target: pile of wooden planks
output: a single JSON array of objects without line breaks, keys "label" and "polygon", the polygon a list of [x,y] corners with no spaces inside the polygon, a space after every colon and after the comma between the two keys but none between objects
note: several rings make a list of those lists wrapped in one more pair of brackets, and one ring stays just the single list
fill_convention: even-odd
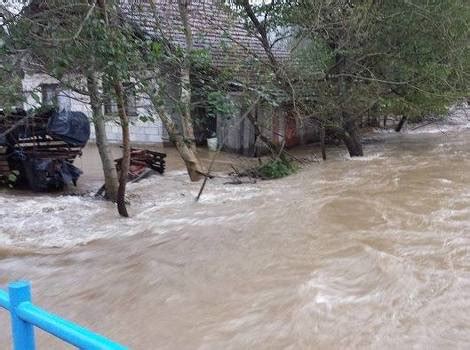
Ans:
[{"label": "pile of wooden planks", "polygon": [[[137,148],[131,148],[131,158],[128,178],[130,181],[134,181],[142,177],[148,170],[152,170],[162,174],[164,173],[166,163],[165,159],[167,155],[164,153]],[[121,167],[122,158],[120,158],[115,160],[117,170],[120,171]]]},{"label": "pile of wooden planks", "polygon": [[[55,169],[66,163],[72,165],[75,159],[82,155],[82,149],[84,145],[77,145],[53,136],[48,133],[49,122],[56,111],[52,109],[45,109],[34,112],[28,113],[22,110],[6,112],[0,111],[0,178],[8,178],[13,171],[19,174],[19,183],[25,185],[34,190],[40,189],[36,185],[39,181],[37,172],[32,171],[32,167],[41,162],[45,165],[44,161],[53,162],[47,169]],[[43,170],[42,173],[47,179],[57,178],[57,170]],[[46,190],[45,185],[39,190]]]},{"label": "pile of wooden planks", "polygon": [[5,174],[9,174],[11,170],[8,162],[7,155],[7,148],[3,146],[0,146],[0,176]]}]

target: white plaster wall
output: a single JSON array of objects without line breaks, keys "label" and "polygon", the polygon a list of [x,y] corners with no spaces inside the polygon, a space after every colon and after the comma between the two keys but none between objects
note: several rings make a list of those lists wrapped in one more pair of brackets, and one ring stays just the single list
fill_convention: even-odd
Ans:
[{"label": "white plaster wall", "polygon": [[[151,105],[148,100],[142,97],[137,97],[137,117],[131,117],[130,136],[132,143],[139,144],[159,144],[164,142],[166,133],[161,121],[153,112]],[[23,88],[26,98],[24,106],[26,110],[33,108],[38,107],[39,103],[33,98],[33,93],[41,98],[40,84],[58,84],[57,80],[45,74],[26,74],[22,82]],[[64,90],[60,93],[71,99],[71,110],[83,112],[91,119],[92,115],[88,97],[69,90]],[[118,143],[122,141],[121,130],[120,126],[111,116],[110,119],[106,124],[106,131],[109,142]],[[144,122],[139,119],[140,116],[152,116],[154,120]],[[91,141],[95,140],[94,128],[92,126]]]}]

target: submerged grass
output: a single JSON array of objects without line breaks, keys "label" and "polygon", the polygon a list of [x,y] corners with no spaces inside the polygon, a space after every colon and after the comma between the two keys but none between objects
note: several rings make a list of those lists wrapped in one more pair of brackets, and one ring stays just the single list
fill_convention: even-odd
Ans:
[{"label": "submerged grass", "polygon": [[275,179],[285,177],[290,175],[296,172],[299,168],[295,163],[286,159],[279,158],[277,159],[270,160],[262,164],[258,167],[257,171],[260,175],[260,177],[267,179]]}]

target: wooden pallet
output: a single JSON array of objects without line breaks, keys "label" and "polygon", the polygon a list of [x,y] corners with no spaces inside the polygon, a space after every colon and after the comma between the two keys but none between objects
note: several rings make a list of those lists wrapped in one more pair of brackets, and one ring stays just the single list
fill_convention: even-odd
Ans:
[{"label": "wooden pallet", "polygon": [[[157,152],[144,149],[132,148],[131,151],[131,156],[129,174],[129,179],[133,180],[140,177],[140,176],[146,169],[150,169],[155,171],[161,174],[163,174],[165,170],[166,163],[165,159],[167,155],[164,153]],[[121,166],[122,158],[120,158],[115,160],[117,170],[120,171]]]}]

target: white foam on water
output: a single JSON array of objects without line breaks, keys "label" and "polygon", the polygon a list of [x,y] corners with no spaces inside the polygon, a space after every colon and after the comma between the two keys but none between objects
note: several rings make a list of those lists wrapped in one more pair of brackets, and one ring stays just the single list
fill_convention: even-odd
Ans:
[{"label": "white foam on water", "polygon": [[439,181],[439,182],[443,184],[449,184],[453,183],[453,181],[448,179],[442,178],[441,178],[437,180]]},{"label": "white foam on water", "polygon": [[[201,183],[193,184],[188,180],[185,172],[171,172],[165,176],[157,176],[129,185],[128,192],[131,202],[129,209],[132,218],[126,219],[119,217],[114,204],[89,197],[36,195],[16,196],[9,193],[0,194],[0,246],[7,247],[43,248],[50,247],[70,247],[103,238],[124,237],[150,231],[155,234],[164,234],[170,231],[178,231],[189,225],[207,226],[220,225],[231,220],[242,220],[236,213],[220,213],[211,209],[224,203],[245,202],[261,194],[260,188],[252,185],[231,186],[222,184],[220,178],[208,183],[199,203],[194,202]],[[202,209],[204,216],[199,216],[196,209]]]},{"label": "white foam on water", "polygon": [[412,125],[403,131],[408,134],[436,134],[440,133],[445,134],[447,133],[464,131],[470,129],[470,106],[465,104],[460,106],[455,106],[449,109],[449,115],[441,120],[439,120],[433,123],[425,122],[421,124]]},{"label": "white foam on water", "polygon": [[111,208],[110,204],[89,199],[69,196],[49,197],[40,195],[36,197],[32,196],[28,197],[23,196],[19,197],[9,196],[2,198],[2,205],[0,209],[0,244],[6,245],[28,246],[33,245],[59,246],[60,247],[74,245],[101,237],[106,229],[92,224],[99,217],[105,216]]},{"label": "white foam on water", "polygon": [[377,160],[382,159],[384,159],[384,154],[381,152],[376,152],[378,153],[373,153],[360,157],[351,157],[347,154],[344,155],[344,159],[346,160],[355,161],[361,161],[365,162]]}]

